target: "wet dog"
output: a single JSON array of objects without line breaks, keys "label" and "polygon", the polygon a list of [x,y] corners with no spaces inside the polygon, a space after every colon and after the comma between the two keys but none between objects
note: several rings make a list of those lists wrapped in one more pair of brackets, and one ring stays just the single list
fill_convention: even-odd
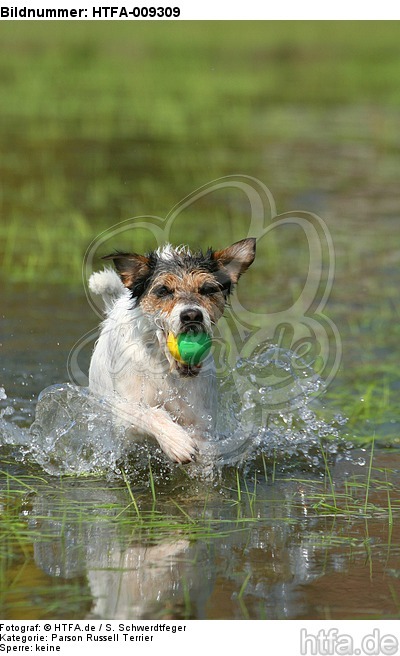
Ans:
[{"label": "wet dog", "polygon": [[174,461],[183,463],[195,460],[199,445],[214,428],[216,416],[216,375],[212,351],[198,364],[185,364],[172,356],[167,345],[167,335],[187,333],[212,335],[213,329],[224,310],[227,300],[239,278],[254,261],[256,240],[248,237],[224,249],[191,252],[185,245],[175,248],[168,244],[146,255],[142,255],[117,252],[103,259],[113,261],[116,270],[108,269],[92,274],[88,284],[91,291],[102,296],[105,304],[106,316],[92,356],[89,373],[89,387],[97,395],[109,400],[118,422],[124,424],[135,439],[142,436],[154,438],[168,457]]}]

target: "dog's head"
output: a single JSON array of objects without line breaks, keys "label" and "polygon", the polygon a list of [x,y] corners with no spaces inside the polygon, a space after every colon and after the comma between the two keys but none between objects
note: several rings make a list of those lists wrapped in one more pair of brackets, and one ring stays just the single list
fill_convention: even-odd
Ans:
[{"label": "dog's head", "polygon": [[211,336],[213,328],[223,313],[227,300],[239,278],[248,268],[254,260],[256,242],[255,238],[248,238],[235,243],[227,248],[216,251],[212,250],[192,252],[185,246],[174,248],[169,244],[146,255],[123,253],[118,252],[102,259],[112,259],[124,286],[130,290],[132,298],[146,316],[153,320],[158,333],[159,340],[171,365],[180,375],[197,375],[199,367],[184,365],[174,360],[167,349],[166,340],[169,332],[178,335],[182,333],[198,333],[205,332]]}]

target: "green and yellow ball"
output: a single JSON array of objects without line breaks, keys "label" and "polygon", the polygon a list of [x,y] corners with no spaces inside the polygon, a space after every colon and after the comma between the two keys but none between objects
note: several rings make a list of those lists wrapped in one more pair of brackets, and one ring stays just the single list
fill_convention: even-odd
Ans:
[{"label": "green and yellow ball", "polygon": [[193,365],[198,366],[205,358],[211,349],[212,341],[209,335],[205,333],[182,333],[177,336],[170,332],[167,338],[167,346],[174,359],[181,363],[188,365]]}]

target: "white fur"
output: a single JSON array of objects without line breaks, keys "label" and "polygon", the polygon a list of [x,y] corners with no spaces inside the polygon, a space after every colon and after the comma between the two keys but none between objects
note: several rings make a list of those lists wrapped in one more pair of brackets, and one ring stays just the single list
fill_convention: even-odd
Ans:
[{"label": "white fur", "polygon": [[125,289],[120,278],[114,269],[106,268],[102,271],[93,273],[89,280],[89,288],[92,293],[102,296],[105,304],[106,310],[109,311],[112,307],[116,299],[123,294]]},{"label": "white fur", "polygon": [[[122,284],[114,271],[107,269],[91,276],[89,286],[93,292],[102,294],[106,305],[107,315],[101,327],[101,332],[93,353],[89,373],[89,387],[96,394],[110,401],[118,422],[126,426],[132,438],[147,436],[156,439],[163,450],[172,460],[183,462],[194,459],[200,443],[214,426],[216,391],[215,365],[211,353],[207,356],[198,375],[194,377],[181,377],[172,365],[172,360],[164,342],[167,329],[165,316],[149,317],[142,313],[140,306],[134,307],[129,291]],[[171,318],[176,322],[181,305]],[[169,257],[169,252],[166,248],[164,257]]]},{"label": "white fur", "polygon": [[191,256],[192,254],[190,249],[187,245],[183,244],[179,246],[175,247],[169,243],[167,243],[156,250],[157,255],[161,260],[168,261],[175,259],[178,254],[178,256],[183,255]]}]

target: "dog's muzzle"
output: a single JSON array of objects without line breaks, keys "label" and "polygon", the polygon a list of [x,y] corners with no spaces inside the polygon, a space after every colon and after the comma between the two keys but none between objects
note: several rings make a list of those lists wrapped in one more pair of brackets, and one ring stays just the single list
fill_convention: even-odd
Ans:
[{"label": "dog's muzzle", "polygon": [[185,377],[196,377],[200,372],[202,367],[202,363],[196,364],[189,364],[179,361],[173,357],[167,346],[167,340],[170,330],[177,337],[181,334],[190,334],[194,335],[211,332],[206,327],[207,321],[203,311],[200,307],[194,306],[184,306],[167,322],[163,322],[162,330],[158,331],[158,335],[160,346],[164,351],[170,366],[170,370],[180,376]]},{"label": "dog's muzzle", "polygon": [[202,310],[199,308],[186,308],[181,311],[180,316],[180,323],[182,328],[181,332],[185,333],[189,332],[196,333],[204,332],[204,316]]}]

